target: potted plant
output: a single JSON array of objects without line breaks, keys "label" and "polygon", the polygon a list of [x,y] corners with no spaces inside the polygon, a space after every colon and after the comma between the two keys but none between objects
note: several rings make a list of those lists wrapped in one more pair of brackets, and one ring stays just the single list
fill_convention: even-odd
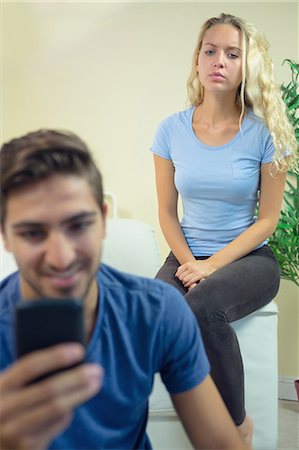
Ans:
[{"label": "potted plant", "polygon": [[[283,199],[283,207],[278,225],[276,230],[269,240],[269,244],[273,251],[278,261],[281,271],[281,277],[289,280],[299,286],[299,175],[298,166],[296,168],[288,171],[288,178],[286,182],[286,188]],[[291,60],[287,59],[283,61],[288,63],[291,70],[291,80],[286,87],[283,83],[281,87],[283,99],[287,107],[287,111],[290,121],[294,128],[297,141],[299,147],[299,94],[298,90],[299,84],[299,65]],[[299,378],[295,383],[298,401],[299,401]]]}]

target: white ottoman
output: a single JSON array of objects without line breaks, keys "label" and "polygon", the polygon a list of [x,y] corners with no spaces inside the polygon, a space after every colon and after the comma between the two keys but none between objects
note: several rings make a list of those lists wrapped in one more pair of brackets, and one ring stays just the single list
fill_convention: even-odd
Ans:
[{"label": "white ottoman", "polygon": [[[245,318],[237,321],[232,324],[237,334],[241,350],[244,365],[245,381],[245,401],[246,411],[253,421],[254,425],[254,431],[253,446],[254,450],[275,450],[277,438],[278,392],[277,382],[278,378],[277,373],[277,305],[272,301],[270,304],[249,315]],[[156,375],[154,389],[151,396],[148,429],[148,433],[155,450],[164,449],[192,449],[172,406],[170,398],[158,374]]]}]

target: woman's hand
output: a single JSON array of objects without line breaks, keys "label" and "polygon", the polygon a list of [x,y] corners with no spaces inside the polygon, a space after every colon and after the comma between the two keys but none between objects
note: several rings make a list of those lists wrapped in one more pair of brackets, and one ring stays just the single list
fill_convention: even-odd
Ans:
[{"label": "woman's hand", "polygon": [[188,262],[180,266],[177,270],[175,276],[181,281],[184,286],[190,290],[195,287],[198,283],[203,281],[210,275],[218,269],[210,263],[208,258],[205,260],[200,260]]}]

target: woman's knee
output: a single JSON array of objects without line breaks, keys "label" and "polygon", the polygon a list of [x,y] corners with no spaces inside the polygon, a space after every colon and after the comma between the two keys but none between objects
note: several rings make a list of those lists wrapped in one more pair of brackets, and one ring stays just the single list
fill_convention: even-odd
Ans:
[{"label": "woman's knee", "polygon": [[208,278],[201,282],[195,287],[188,292],[185,296],[186,301],[194,313],[202,318],[207,318],[222,311],[224,304],[223,299],[224,301],[223,287],[217,279]]}]

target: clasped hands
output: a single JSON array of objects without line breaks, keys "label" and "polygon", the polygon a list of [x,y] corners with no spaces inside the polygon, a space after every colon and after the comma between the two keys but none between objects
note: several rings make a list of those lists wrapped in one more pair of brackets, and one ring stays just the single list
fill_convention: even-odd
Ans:
[{"label": "clasped hands", "polygon": [[189,291],[195,287],[199,283],[205,280],[206,278],[217,270],[217,268],[209,262],[209,258],[205,260],[196,260],[185,263],[178,268],[175,275]]}]

